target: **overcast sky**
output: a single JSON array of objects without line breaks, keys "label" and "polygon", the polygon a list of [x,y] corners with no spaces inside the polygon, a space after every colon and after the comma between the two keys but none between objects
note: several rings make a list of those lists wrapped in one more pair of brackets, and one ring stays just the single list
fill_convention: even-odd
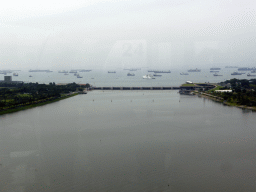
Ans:
[{"label": "overcast sky", "polygon": [[248,66],[256,66],[256,2],[252,0],[144,0],[48,0],[41,1],[28,0],[9,0],[1,4],[0,9],[0,69],[50,69],[54,70],[82,68],[87,69],[145,67],[153,67],[171,69],[179,67],[188,68],[194,68],[231,65]]}]

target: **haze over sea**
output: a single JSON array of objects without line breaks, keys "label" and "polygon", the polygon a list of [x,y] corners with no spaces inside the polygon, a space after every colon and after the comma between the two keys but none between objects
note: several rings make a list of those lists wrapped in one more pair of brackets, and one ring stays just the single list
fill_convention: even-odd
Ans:
[{"label": "haze over sea", "polygon": [[[194,96],[179,95],[176,90],[169,91],[92,91],[85,95],[80,95],[43,106],[14,113],[0,116],[0,191],[7,191],[88,191],[210,191],[256,191],[255,180],[256,167],[255,150],[256,141],[255,134],[256,114],[250,111],[232,107],[225,106],[207,99]],[[191,73],[187,76],[179,75],[179,71],[166,74],[154,80],[142,80],[145,71],[137,71],[135,77],[126,77],[127,71],[117,70],[117,74],[109,74],[105,71],[94,71],[87,73],[80,73],[85,77],[79,80],[71,74],[67,75],[55,72],[49,73],[32,73],[20,71],[17,80],[30,80],[34,82],[45,83],[52,82],[61,83],[74,82],[83,83],[87,82],[97,86],[136,86],[145,85],[178,86],[186,80],[217,82],[223,78],[229,78],[229,70],[223,69],[223,77],[214,77],[207,70],[200,73]],[[28,75],[34,76],[30,79]]]},{"label": "haze over sea", "polygon": [[[126,70],[120,69],[109,70],[110,71],[116,71],[116,73],[108,73],[108,70],[94,70],[90,72],[78,72],[84,78],[78,78],[72,73],[67,73],[70,75],[64,75],[64,73],[58,73],[58,71],[54,71],[49,73],[41,72],[29,72],[26,70],[18,71],[19,76],[14,76],[11,78],[15,81],[34,82],[43,83],[47,84],[51,82],[60,83],[70,83],[75,82],[81,84],[88,83],[94,86],[153,86],[179,86],[187,81],[190,81],[198,83],[206,83],[204,82],[216,83],[224,81],[228,79],[236,78],[239,79],[250,79],[254,77],[248,77],[247,74],[251,71],[241,71],[246,73],[245,74],[239,75],[231,75],[232,72],[237,71],[237,68],[223,68],[217,73],[224,76],[213,76],[214,73],[210,72],[210,68],[205,68],[201,69],[201,72],[190,72],[189,75],[180,75],[180,73],[185,72],[189,69],[166,69],[171,71],[171,73],[159,73],[163,76],[159,77],[154,77],[157,79],[143,79],[142,76],[149,74],[148,69],[150,68],[141,68],[141,70],[133,71]],[[128,72],[136,74],[134,76],[127,76]],[[0,73],[0,78],[3,79],[4,75]],[[31,75],[33,77],[28,77]]]}]

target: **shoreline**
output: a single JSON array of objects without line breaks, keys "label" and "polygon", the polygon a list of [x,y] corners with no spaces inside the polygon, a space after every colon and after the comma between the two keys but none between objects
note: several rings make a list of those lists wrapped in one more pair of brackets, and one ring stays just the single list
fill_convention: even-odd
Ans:
[{"label": "shoreline", "polygon": [[17,106],[12,108],[6,109],[0,111],[0,116],[5,114],[17,112],[23,110],[29,109],[40,106],[48,104],[59,101],[65,99],[78,95],[80,93],[72,93],[74,94],[64,96],[62,97],[57,98],[52,100],[50,99],[44,102],[36,101],[39,103],[35,103],[21,106]]},{"label": "shoreline", "polygon": [[256,112],[256,107],[252,107],[244,105],[240,105],[235,103],[225,102],[224,103],[223,98],[217,97],[212,95],[208,93],[206,94],[207,93],[203,93],[199,95],[198,91],[196,94],[199,96],[197,97],[202,97],[218,102],[223,104],[223,105],[236,107],[242,109],[246,109],[250,110],[254,112]]}]

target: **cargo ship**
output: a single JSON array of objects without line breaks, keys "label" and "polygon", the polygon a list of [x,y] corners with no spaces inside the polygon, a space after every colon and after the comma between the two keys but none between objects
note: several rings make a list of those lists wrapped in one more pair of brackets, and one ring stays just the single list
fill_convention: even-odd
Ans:
[{"label": "cargo ship", "polygon": [[252,75],[249,73],[248,72],[247,76],[256,76],[256,75]]},{"label": "cargo ship", "polygon": [[58,73],[68,73],[68,71],[63,70],[59,70],[61,71],[58,71]]},{"label": "cargo ship", "polygon": [[189,75],[189,73],[185,73],[184,72],[180,73],[180,75]]},{"label": "cargo ship", "polygon": [[148,70],[148,72],[161,73],[171,73],[171,71],[169,70]]},{"label": "cargo ship", "polygon": [[116,71],[108,71],[108,73],[116,73]]},{"label": "cargo ship", "polygon": [[81,69],[83,70],[79,70],[79,72],[89,72],[93,70],[89,70]]},{"label": "cargo ship", "polygon": [[239,68],[236,66],[225,66],[225,68]]},{"label": "cargo ship", "polygon": [[249,71],[256,70],[255,66],[254,68],[244,67],[242,68],[238,68],[238,71]]},{"label": "cargo ship", "polygon": [[69,73],[77,73],[77,70],[70,70]]},{"label": "cargo ship", "polygon": [[201,69],[199,69],[195,68],[197,69],[191,69],[187,71],[189,72],[201,72]]},{"label": "cargo ship", "polygon": [[245,73],[234,72],[230,74],[233,75],[241,75]]},{"label": "cargo ship", "polygon": [[212,72],[210,73],[214,72],[215,73],[220,71],[216,71],[214,70],[209,72]]},{"label": "cargo ship", "polygon": [[29,72],[52,72],[54,71],[46,70],[29,70]]},{"label": "cargo ship", "polygon": [[214,74],[212,75],[214,76],[224,76],[216,73]]},{"label": "cargo ship", "polygon": [[135,76],[135,74],[133,73],[128,73],[127,76]]}]

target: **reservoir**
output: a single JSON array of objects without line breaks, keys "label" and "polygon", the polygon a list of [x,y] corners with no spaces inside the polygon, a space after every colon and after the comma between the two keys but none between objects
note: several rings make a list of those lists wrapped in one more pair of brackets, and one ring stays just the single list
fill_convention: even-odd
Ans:
[{"label": "reservoir", "polygon": [[256,143],[256,113],[238,108],[225,106],[210,100],[193,96],[179,95],[176,90],[154,91],[92,91],[85,95],[79,95],[47,105],[11,114],[0,115],[0,191],[55,191],[59,192],[68,191],[174,191],[255,191],[256,155],[255,149]]}]

